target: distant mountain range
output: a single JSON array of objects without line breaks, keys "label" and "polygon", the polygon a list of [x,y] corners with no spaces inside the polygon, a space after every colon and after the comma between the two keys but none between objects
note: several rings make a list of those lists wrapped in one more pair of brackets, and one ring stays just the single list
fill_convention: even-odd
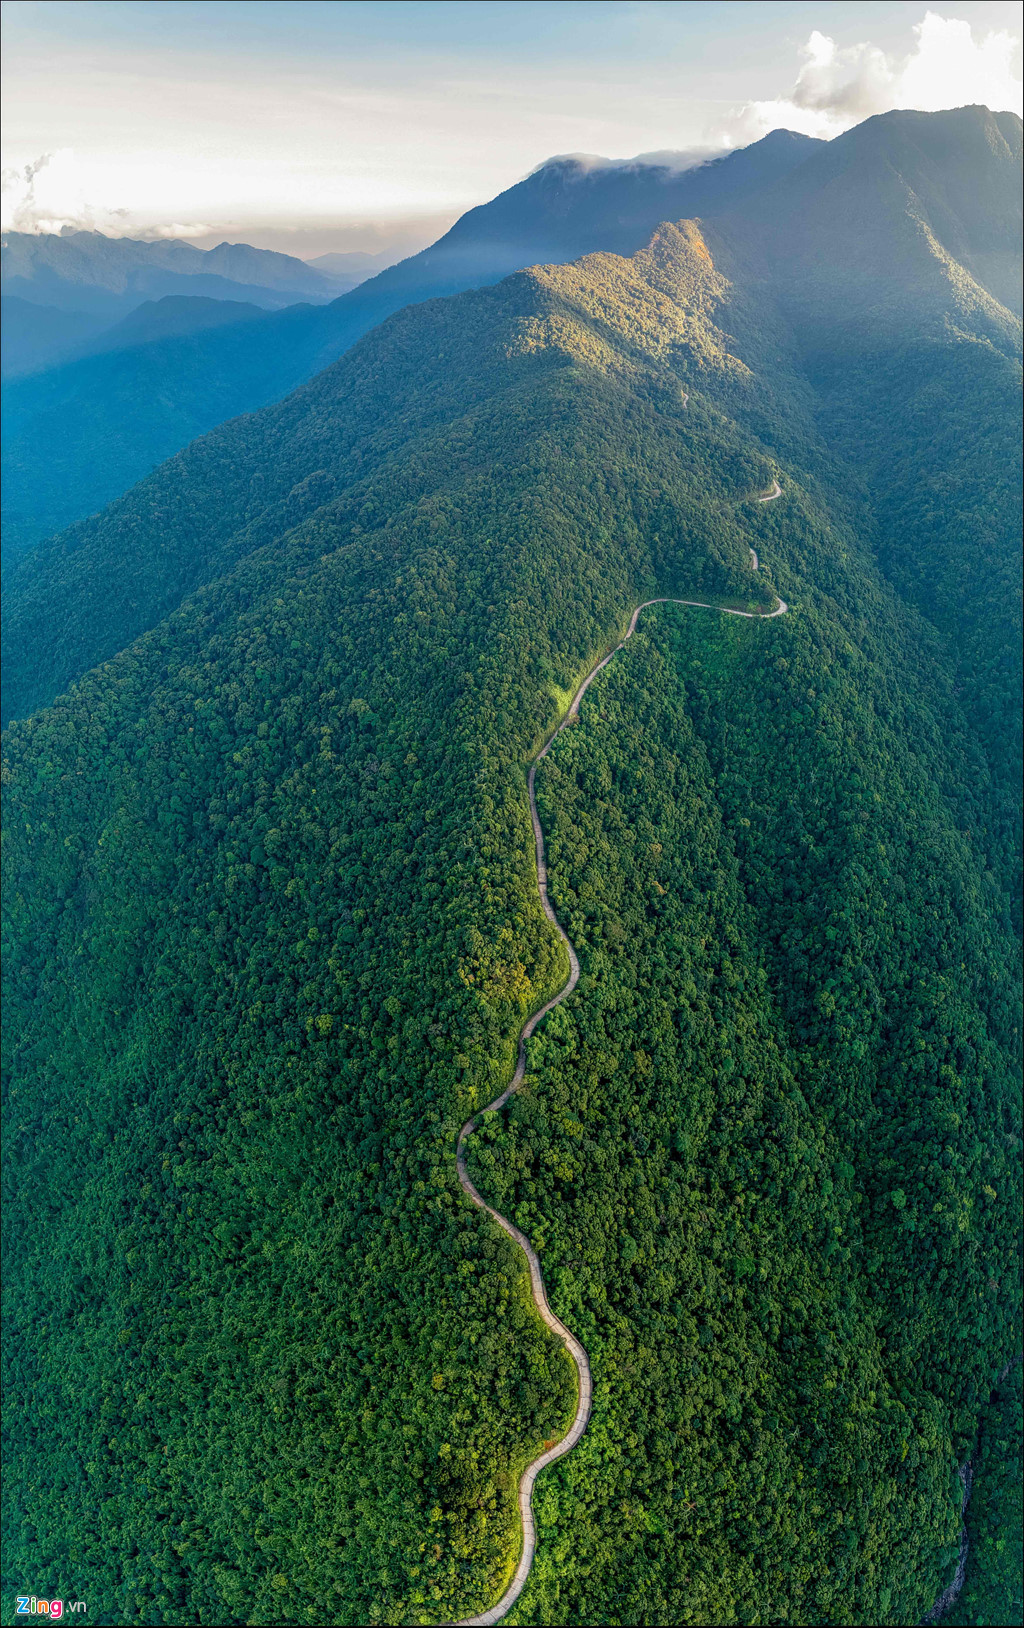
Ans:
[{"label": "distant mountain range", "polygon": [[[296,303],[323,304],[347,292],[390,262],[387,254],[328,254],[308,263],[284,254],[226,242],[208,251],[177,240],[141,241],[67,230],[59,234],[5,233],[0,258],[2,298],[3,376],[8,378],[59,365],[86,354],[121,348],[132,342],[130,328],[122,330],[123,319],[139,307],[167,299],[204,301],[193,308],[194,323],[180,304],[166,332],[216,325],[208,310],[212,301],[243,304],[263,310],[278,310]],[[133,342],[146,343],[155,335],[146,322]]]},{"label": "distant mountain range", "polygon": [[337,297],[351,277],[341,278],[286,254],[225,242],[207,251],[180,240],[145,241],[107,237],[99,232],[65,230],[58,234],[5,233],[2,240],[2,293],[67,311],[85,312],[113,319],[139,303],[169,294],[248,299],[268,310],[303,300],[325,302]]},{"label": "distant mountain range", "polygon": [[353,251],[327,253],[310,259],[306,264],[342,282],[347,282],[352,286],[379,272],[395,261],[396,256],[386,251],[375,254]]},{"label": "distant mountain range", "polygon": [[5,296],[2,301],[4,378],[9,378],[41,370],[49,360],[56,363],[152,343],[159,339],[184,335],[262,316],[262,309],[253,302],[184,295],[169,295],[133,307],[126,316],[113,323],[88,313],[66,311],[29,302],[17,296]]}]

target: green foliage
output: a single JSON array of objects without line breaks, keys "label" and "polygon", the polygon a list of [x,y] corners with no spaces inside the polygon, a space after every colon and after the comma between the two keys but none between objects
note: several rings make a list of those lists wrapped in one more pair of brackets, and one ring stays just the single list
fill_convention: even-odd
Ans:
[{"label": "green foliage", "polygon": [[1022,768],[1019,716],[1021,622],[1021,399],[1019,366],[985,343],[957,334],[951,342],[906,347],[895,356],[874,354],[840,370],[820,358],[813,374],[826,408],[829,438],[856,467],[864,486],[882,564],[903,597],[920,608],[945,644],[951,679],[992,776],[991,837],[985,832],[1020,921],[1021,780]]},{"label": "green foliage", "polygon": [[1024,1618],[1022,1537],[1024,1510],[1022,1503],[1022,1460],[1024,1456],[1024,1424],[1022,1420],[1021,1367],[1018,1360],[998,1386],[981,1415],[971,1498],[966,1514],[969,1547],[964,1585],[957,1603],[940,1619],[945,1624],[961,1625],[965,1628],[1018,1628]]},{"label": "green foliage", "polygon": [[[437,1614],[499,1587],[515,1542],[516,1469],[572,1412],[572,1368],[532,1314],[521,1260],[461,1198],[450,1158],[456,1126],[508,1074],[520,1021],[562,980],[561,954],[536,900],[521,764],[554,718],[555,701],[659,569],[725,592],[751,583],[745,542],[729,498],[765,483],[768,463],[708,405],[680,430],[681,401],[600,345],[590,369],[572,360],[564,324],[549,347],[529,328],[501,399],[483,398],[461,427],[430,428],[357,490],[260,549],[247,536],[203,557],[214,574],[237,552],[242,562],[48,709],[10,730],[8,1030],[20,1034],[7,1162],[18,1295],[11,1317],[14,1471],[7,1485],[30,1489],[31,1524],[15,1532],[13,1553],[65,1577],[78,1565],[124,1619],[281,1620],[283,1575],[300,1620]],[[148,523],[164,541],[140,562],[158,598],[186,565],[196,504],[174,465],[94,528],[116,537],[134,517],[122,564]],[[32,1477],[29,1446],[40,1428],[61,1433],[60,1475]],[[366,391],[387,389],[389,376],[357,352],[344,367]],[[159,502],[176,479],[183,522],[176,534]],[[421,346],[426,357],[451,313],[439,306]],[[345,409],[337,379],[316,398]],[[38,1306],[54,1307],[42,1340]]]},{"label": "green foliage", "polygon": [[1012,1329],[1020,1190],[1018,1107],[1005,1059],[1013,1044],[1014,946],[984,930],[986,884],[926,772],[929,720],[903,701],[883,720],[868,703],[873,665],[888,666],[884,639],[856,649],[821,601],[758,629],[660,607],[588,694],[581,722],[544,762],[540,795],[555,903],[585,967],[575,999],[545,1024],[524,1094],[475,1141],[473,1181],[541,1247],[551,1303],[591,1352],[597,1401],[592,1429],[539,1495],[546,1545],[513,1620],[914,1622],[942,1590],[960,1527],[952,1473]]},{"label": "green foliage", "polygon": [[[576,682],[652,591],[767,605],[776,585],[794,609],[769,623],[658,607],[596,682],[538,776],[553,898],[584,965],[580,986],[531,1041],[529,1089],[471,1142],[474,1179],[537,1243],[557,1310],[588,1344],[597,1387],[584,1443],[537,1485],[541,1545],[519,1621],[917,1622],[950,1576],[960,1528],[955,1476],[1020,1332],[1017,956],[1009,921],[1010,832],[937,609],[910,600],[862,491],[863,453],[816,436],[813,393],[786,319],[757,284],[730,289],[693,226],[666,229],[632,261],[604,255],[399,315],[281,406],[221,428],[16,570],[9,613],[13,723],[6,738],[6,1114],[8,1471],[3,1484],[9,1566],[67,1596],[88,1586],[114,1623],[443,1622],[496,1599],[515,1562],[517,1472],[572,1414],[572,1367],[533,1313],[522,1260],[454,1181],[456,1128],[509,1077],[521,1020],[564,981],[563,952],[538,903],[524,770]],[[756,503],[784,453],[784,502]]]}]

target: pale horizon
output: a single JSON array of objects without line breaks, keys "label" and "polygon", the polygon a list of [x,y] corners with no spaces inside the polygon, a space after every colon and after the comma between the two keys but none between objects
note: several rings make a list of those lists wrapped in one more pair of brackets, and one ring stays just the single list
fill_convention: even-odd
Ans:
[{"label": "pale horizon", "polygon": [[733,3],[687,6],[584,0],[392,3],[230,5],[176,0],[125,3],[12,0],[5,8],[4,231],[58,232],[64,227],[135,238],[180,238],[207,249],[226,239],[312,258],[333,251],[401,257],[438,238],[463,211],[494,196],[558,154],[593,154],[597,163],[671,151],[695,163],[784,127],[827,139],[891,107],[937,108],[975,103],[1021,112],[1021,15],[1016,5],[965,0],[946,11],[908,3]]}]

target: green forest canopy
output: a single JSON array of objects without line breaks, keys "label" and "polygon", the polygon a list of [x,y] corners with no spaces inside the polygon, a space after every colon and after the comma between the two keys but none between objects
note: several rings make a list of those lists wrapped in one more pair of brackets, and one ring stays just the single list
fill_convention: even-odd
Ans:
[{"label": "green forest canopy", "polygon": [[[111,1622],[441,1622],[491,1603],[515,1560],[517,1470],[571,1413],[572,1369],[534,1316],[519,1255],[460,1195],[452,1162],[455,1129],[508,1076],[518,1024],[565,976],[536,896],[523,769],[579,676],[651,590],[792,605],[770,624],[660,606],[600,678],[539,777],[554,900],[584,962],[580,987],[532,1042],[525,1094],[473,1142],[473,1180],[535,1238],[556,1310],[584,1339],[595,1367],[595,1415],[581,1447],[538,1484],[539,1559],[514,1621],[917,1622],[949,1577],[960,1529],[955,1471],[987,1419],[994,1377],[1019,1346],[1019,1030],[1003,729],[1012,708],[1014,626],[983,573],[963,573],[968,641],[909,576],[897,521],[905,463],[927,469],[921,416],[884,413],[877,382],[900,356],[852,335],[846,381],[815,374],[766,291],[716,269],[702,233],[686,224],[629,261],[605,254],[398,315],[287,403],[215,432],[35,559],[15,602],[12,658],[20,711],[60,698],[11,726],[7,739],[9,1292],[7,1532],[11,1565],[69,1596],[86,1581]],[[948,348],[974,346],[976,403],[1003,425],[1012,365],[990,334],[907,336],[930,359],[940,423],[957,412]],[[960,529],[942,543],[944,594],[978,525],[977,449],[948,437]],[[962,668],[992,650],[977,677],[1008,711],[984,711]],[[1008,574],[1001,506],[984,545]],[[786,500],[753,502],[779,468]]]}]

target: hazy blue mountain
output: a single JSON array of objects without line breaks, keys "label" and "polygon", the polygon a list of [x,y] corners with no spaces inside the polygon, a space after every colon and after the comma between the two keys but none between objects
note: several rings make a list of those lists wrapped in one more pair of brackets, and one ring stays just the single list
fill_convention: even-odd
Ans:
[{"label": "hazy blue mountain", "polygon": [[2,350],[0,360],[4,377],[9,377],[62,363],[90,338],[102,332],[108,325],[107,317],[93,313],[63,310],[57,307],[40,305],[17,296],[4,294],[0,300],[0,323],[2,327]]},{"label": "hazy blue mountain", "polygon": [[436,244],[387,269],[346,298],[346,313],[373,313],[376,319],[401,305],[491,282],[528,263],[560,263],[599,249],[630,255],[645,243],[658,222],[714,214],[772,184],[824,144],[789,131],[776,131],[751,146],[688,169],[675,169],[670,161],[617,163],[578,157],[555,158],[490,202],[465,213]]},{"label": "hazy blue mountain", "polygon": [[146,300],[174,293],[246,299],[272,310],[302,299],[325,302],[337,296],[338,289],[332,277],[294,257],[241,244],[223,243],[208,251],[179,240],[144,241],[66,229],[58,234],[5,233],[2,241],[2,292],[67,310],[94,312],[119,316]]},{"label": "hazy blue mountain", "polygon": [[[109,238],[98,232],[64,231],[58,234],[5,233],[0,260],[4,306],[4,374],[5,378],[59,366],[77,358],[112,348],[108,343],[89,344],[141,306],[168,299],[234,302],[276,311],[299,302],[326,303],[360,281],[354,272],[340,278],[288,255],[227,242],[207,251],[177,240],[143,241]],[[179,306],[181,333],[216,323],[190,320]],[[133,343],[131,326],[114,336],[114,349]],[[147,318],[136,338],[146,344],[152,336]],[[165,315],[168,333],[176,332],[176,324]]]},{"label": "hazy blue mountain", "polygon": [[[71,492],[84,515],[96,512],[111,500],[111,489],[128,470],[130,479],[141,479],[160,459],[205,433],[211,424],[247,411],[254,391],[270,401],[282,396],[292,383],[287,362],[289,329],[301,343],[311,307],[298,305],[281,314],[262,313],[253,320],[161,339],[73,361],[60,368],[11,381],[5,386],[4,491],[4,564],[17,557],[20,548],[65,527]],[[49,449],[49,470],[38,455],[44,445]],[[179,383],[175,390],[168,389],[168,375]],[[262,343],[269,327],[273,343]]]},{"label": "hazy blue mountain", "polygon": [[170,294],[157,301],[147,301],[113,324],[91,315],[38,306],[14,296],[4,296],[2,305],[5,378],[39,371],[58,358],[62,364],[75,359],[133,347],[263,316],[262,308],[249,302]]},{"label": "hazy blue mountain", "polygon": [[769,186],[823,144],[780,130],[749,147],[689,170],[677,171],[668,162],[615,165],[566,158],[552,161],[492,201],[468,212],[435,245],[384,271],[324,308],[286,311],[240,341],[237,331],[216,332],[153,352],[80,362],[11,384],[5,393],[4,534],[7,557],[112,499],[190,439],[230,417],[274,401],[327,365],[383,318],[408,304],[497,281],[509,272],[534,263],[563,262],[600,248],[626,254],[640,248],[659,221],[716,213]]},{"label": "hazy blue mountain", "polygon": [[334,251],[308,259],[307,264],[332,276],[343,277],[374,274],[394,263],[398,256],[385,251],[375,254],[358,251]]},{"label": "hazy blue mountain", "polygon": [[194,296],[171,295],[141,305],[89,343],[90,351],[122,349],[261,318],[264,314],[256,304],[233,300],[217,300]]},{"label": "hazy blue mountain", "polygon": [[912,326],[919,334],[951,317],[990,335],[996,344],[1019,345],[1018,324],[1007,325],[1006,312],[1021,309],[1021,188],[1022,126],[1019,116],[972,106],[935,113],[897,111],[871,118],[809,156],[805,163],[719,220],[719,228],[742,253],[746,246],[785,281],[787,295],[806,326],[818,312],[824,345],[835,349],[834,323],[861,330],[866,343],[874,343],[882,332]]},{"label": "hazy blue mountain", "polygon": [[269,311],[279,311],[300,300],[311,301],[324,296],[311,296],[295,291],[279,291],[252,284],[240,283],[219,275],[200,273],[184,275],[155,268],[133,279],[131,288],[122,294],[91,286],[69,288],[62,280],[45,276],[31,281],[18,277],[6,278],[3,287],[4,294],[75,312],[83,312],[102,318],[109,323],[118,320],[142,303],[171,295],[179,295],[220,299],[243,299]]},{"label": "hazy blue mountain", "polygon": [[216,249],[201,249],[177,239],[108,238],[100,231],[74,231],[66,229],[55,234],[13,230],[3,234],[2,271],[4,292],[10,291],[67,309],[90,309],[90,301],[101,301],[105,297],[126,300],[148,295],[168,277],[213,277],[289,297],[328,301],[336,291],[332,277],[290,254],[280,254],[274,249],[257,249],[246,243],[218,243]]},{"label": "hazy blue mountain", "polygon": [[297,292],[307,299],[324,299],[338,295],[337,280],[323,267],[313,267],[296,257],[275,251],[255,248],[249,245],[223,242],[205,253],[204,271],[220,275],[242,284],[250,284],[280,291],[293,297]]},{"label": "hazy blue mountain", "polygon": [[311,258],[306,264],[332,277],[337,284],[339,295],[350,290],[393,264],[404,256],[386,251],[374,254],[357,251],[335,251]]}]

